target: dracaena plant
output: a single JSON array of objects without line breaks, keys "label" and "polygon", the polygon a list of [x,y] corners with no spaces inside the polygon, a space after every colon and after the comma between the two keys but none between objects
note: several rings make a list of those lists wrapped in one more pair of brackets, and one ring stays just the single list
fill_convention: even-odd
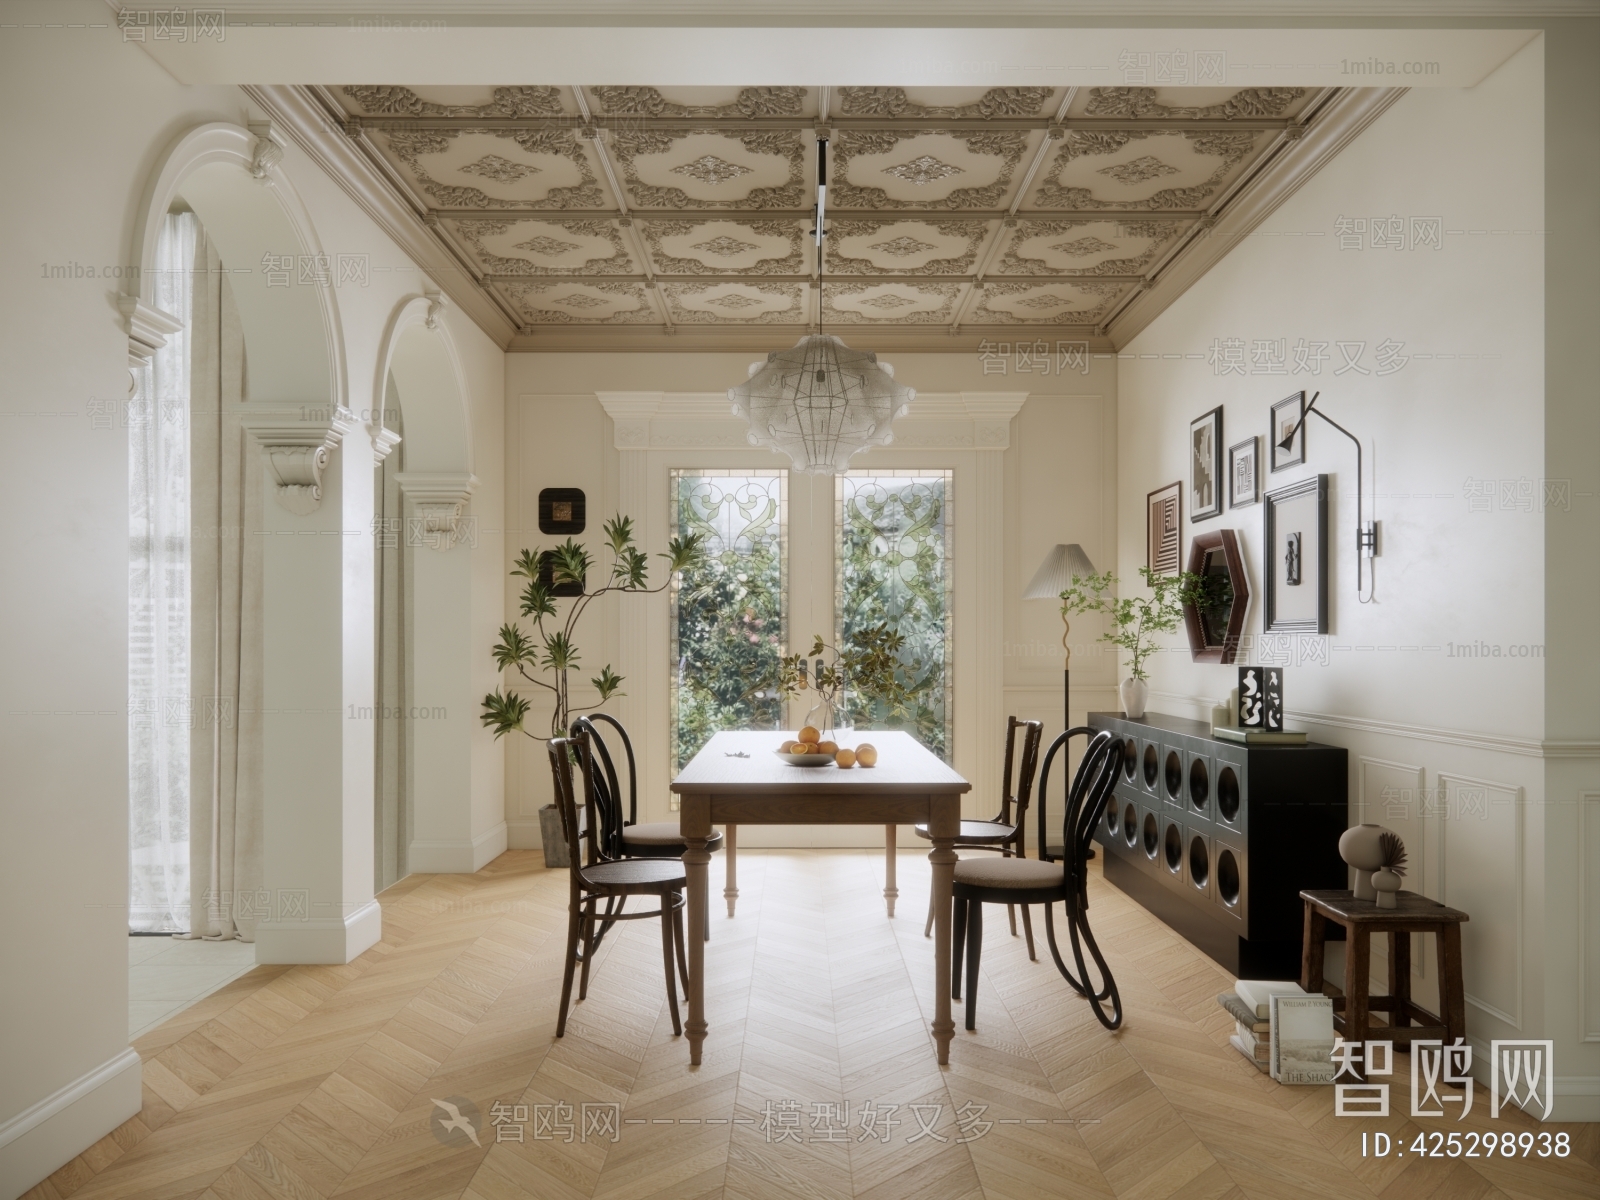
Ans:
[{"label": "dracaena plant", "polygon": [[[669,540],[667,552],[656,556],[667,560],[667,580],[653,589],[648,582],[648,556],[634,545],[632,519],[618,515],[604,525],[604,536],[613,561],[607,583],[591,591],[587,586],[596,561],[593,555],[570,537],[545,555],[538,550],[522,549],[510,574],[527,580],[520,597],[520,614],[533,622],[531,635],[515,622],[503,625],[492,653],[501,671],[514,671],[525,683],[550,692],[553,701],[549,737],[565,736],[573,715],[602,707],[619,690],[623,680],[608,664],[588,681],[598,695],[598,704],[572,705],[568,677],[580,664],[580,654],[573,635],[590,603],[610,593],[645,595],[663,591],[677,573],[697,563],[702,553],[702,539],[698,534]],[[509,687],[499,687],[484,698],[480,719],[498,738],[514,730],[540,739],[523,725],[532,702]],[[584,589],[561,614],[553,588],[576,584]],[[541,583],[541,563],[548,563],[550,584]]]}]

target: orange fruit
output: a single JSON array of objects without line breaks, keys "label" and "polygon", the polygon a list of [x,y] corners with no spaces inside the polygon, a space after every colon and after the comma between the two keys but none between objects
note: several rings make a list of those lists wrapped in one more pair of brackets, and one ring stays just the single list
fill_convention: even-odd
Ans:
[{"label": "orange fruit", "polygon": [[799,743],[793,740],[785,740],[780,749],[780,753],[792,753],[794,749]]},{"label": "orange fruit", "polygon": [[878,759],[878,751],[871,743],[862,743],[856,747],[855,752],[856,761],[864,768],[870,768],[876,766]]},{"label": "orange fruit", "polygon": [[857,760],[855,751],[848,748],[841,748],[836,751],[834,756],[837,767],[844,769],[852,768]]},{"label": "orange fruit", "polygon": [[839,750],[839,746],[833,741],[825,740],[818,743],[818,752],[829,755],[834,755]]},{"label": "orange fruit", "polygon": [[819,743],[821,739],[820,731],[814,727],[810,726],[806,726],[800,730],[797,736],[799,741],[804,743],[815,744]]},{"label": "orange fruit", "polygon": [[803,755],[811,752],[812,747],[808,743],[802,742],[797,742],[791,745],[790,753],[798,755]]}]

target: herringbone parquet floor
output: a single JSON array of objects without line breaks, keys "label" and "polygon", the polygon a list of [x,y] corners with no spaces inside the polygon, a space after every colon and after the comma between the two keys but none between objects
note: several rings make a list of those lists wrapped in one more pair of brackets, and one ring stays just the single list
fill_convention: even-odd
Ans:
[{"label": "herringbone parquet floor", "polygon": [[[384,940],[347,967],[260,967],[140,1038],[146,1100],[142,1112],[29,1193],[28,1200],[444,1200],[702,1200],[946,1200],[1084,1198],[1483,1200],[1492,1197],[1589,1200],[1600,1194],[1600,1126],[1540,1126],[1518,1114],[1490,1123],[1484,1096],[1457,1130],[1568,1132],[1574,1152],[1567,1158],[1362,1157],[1362,1134],[1381,1130],[1409,1145],[1421,1126],[1407,1118],[1335,1119],[1330,1088],[1277,1087],[1226,1046],[1232,1023],[1214,999],[1230,982],[1224,972],[1096,875],[1090,911],[1122,988],[1128,1020],[1119,1034],[1106,1033],[1047,961],[1034,964],[991,909],[976,1034],[958,1033],[948,1070],[937,1067],[930,1035],[932,944],[920,935],[930,870],[921,855],[900,855],[901,918],[887,921],[881,904],[881,852],[745,851],[738,918],[715,920],[707,956],[710,1033],[704,1065],[693,1072],[666,1016],[657,924],[630,922],[604,946],[590,991],[559,1043],[553,1036],[565,931],[566,872],[544,870],[537,852],[510,852],[475,876],[413,876],[383,894]],[[1394,1112],[1406,1113],[1407,1060],[1396,1055]],[[449,1111],[434,1101],[455,1105],[473,1132],[443,1129]]]}]

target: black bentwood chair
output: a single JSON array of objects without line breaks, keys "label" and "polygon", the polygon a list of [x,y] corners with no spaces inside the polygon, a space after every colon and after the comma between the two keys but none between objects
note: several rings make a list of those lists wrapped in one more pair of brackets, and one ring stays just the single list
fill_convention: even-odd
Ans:
[{"label": "black bentwood chair", "polygon": [[[570,726],[570,736],[587,735],[592,752],[599,765],[594,784],[596,807],[600,820],[599,839],[605,857],[612,860],[634,858],[681,859],[686,847],[677,821],[637,823],[637,780],[635,756],[629,735],[617,719],[603,712],[575,717]],[[596,722],[609,725],[620,742],[627,765],[627,809],[624,817],[620,781],[614,758]],[[725,836],[715,829],[706,849],[713,852],[722,848]],[[709,942],[710,924],[710,907],[708,903],[703,936]],[[609,922],[602,927],[601,937],[609,928]]]},{"label": "black bentwood chair", "polygon": [[[680,861],[659,859],[607,859],[597,835],[599,820],[596,809],[595,764],[588,737],[582,734],[574,738],[552,738],[548,743],[557,802],[568,846],[570,885],[567,949],[556,1037],[564,1037],[575,968],[582,963],[578,1000],[585,1000],[592,960],[600,942],[599,921],[607,928],[616,921],[660,917],[667,992],[675,1037],[682,1034],[673,959],[686,987],[688,978],[683,931],[685,872]],[[660,902],[659,909],[625,914],[621,908],[628,895],[654,895]],[[574,786],[574,767],[580,770],[588,820],[581,824]],[[602,900],[607,901],[607,913],[597,915],[596,906]]]},{"label": "black bentwood chair", "polygon": [[[1025,823],[1037,767],[1039,747],[1042,735],[1042,722],[1035,720],[1021,720],[1014,716],[1008,716],[1000,810],[996,816],[988,821],[962,820],[959,836],[955,840],[956,848],[995,851],[1006,857],[1026,858]],[[1028,907],[1025,903],[1022,910],[1023,924],[1030,959],[1037,961]],[[1024,730],[1022,758],[1013,793],[1016,739],[1018,729]],[[930,937],[934,918],[934,903],[930,894],[924,937]],[[1008,903],[1007,911],[1011,935],[1017,936],[1015,906]],[[918,838],[929,839],[928,825],[919,823],[913,830]],[[1010,811],[1013,802],[1016,806],[1014,821]]]},{"label": "black bentwood chair", "polygon": [[[954,868],[952,997],[960,1000],[963,939],[967,958],[965,1028],[974,1031],[977,987],[982,938],[982,907],[984,903],[1027,904],[1036,903],[1044,905],[1047,943],[1058,970],[1076,992],[1088,999],[1099,1021],[1108,1029],[1120,1028],[1123,1012],[1116,984],[1087,924],[1087,865],[1091,839],[1115,785],[1123,754],[1123,743],[1108,732],[1077,727],[1055,738],[1046,755],[1040,778],[1040,796],[1045,794],[1052,762],[1076,733],[1091,737],[1068,794],[1063,830],[1064,862],[1058,863],[1045,859],[1008,858],[962,859]],[[1064,963],[1054,936],[1052,905],[1064,901],[1077,976]],[[1082,944],[1086,943],[1104,983],[1096,989],[1085,966]],[[1102,1005],[1109,998],[1113,1014],[1108,1018]]]}]

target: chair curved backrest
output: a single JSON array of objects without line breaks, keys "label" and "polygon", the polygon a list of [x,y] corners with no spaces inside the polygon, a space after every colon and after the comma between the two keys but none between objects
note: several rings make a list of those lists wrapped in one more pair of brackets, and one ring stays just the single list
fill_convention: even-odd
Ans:
[{"label": "chair curved backrest", "polygon": [[549,739],[547,746],[550,759],[556,804],[566,839],[574,890],[578,886],[576,870],[600,858],[596,837],[597,820],[591,812],[587,821],[580,820],[578,795],[580,778],[585,810],[592,807],[595,798],[593,760],[587,735],[581,732],[577,736]]},{"label": "chair curved backrest", "polygon": [[1063,852],[1068,873],[1077,877],[1077,889],[1083,889],[1088,854],[1095,827],[1114,789],[1123,754],[1123,743],[1108,731],[1096,731],[1088,727],[1074,727],[1057,736],[1048,749],[1040,776],[1039,834],[1042,858],[1047,856],[1045,805],[1050,770],[1057,753],[1065,750],[1072,736],[1082,734],[1090,739],[1069,787],[1063,822]]},{"label": "chair curved backrest", "polygon": [[[1035,720],[1021,720],[1013,715],[1008,718],[1003,797],[999,824],[1013,824],[1010,814],[1010,805],[1014,801],[1016,805],[1015,825],[1017,829],[1017,856],[1026,857],[1025,824],[1038,764],[1039,748],[1042,738],[1042,722]],[[1019,728],[1024,731],[1020,770],[1015,779],[1016,792],[1012,793],[1015,735]]]},{"label": "chair curved backrest", "polygon": [[[637,822],[637,783],[636,762],[631,740],[622,724],[609,714],[593,713],[575,717],[570,726],[571,736],[585,736],[598,763],[594,784],[596,808],[600,821],[600,846],[605,857],[612,860],[623,857],[622,830]],[[602,722],[611,726],[620,739],[627,763],[627,805],[625,818],[622,803],[622,791],[616,765],[606,740],[595,723]]]}]

